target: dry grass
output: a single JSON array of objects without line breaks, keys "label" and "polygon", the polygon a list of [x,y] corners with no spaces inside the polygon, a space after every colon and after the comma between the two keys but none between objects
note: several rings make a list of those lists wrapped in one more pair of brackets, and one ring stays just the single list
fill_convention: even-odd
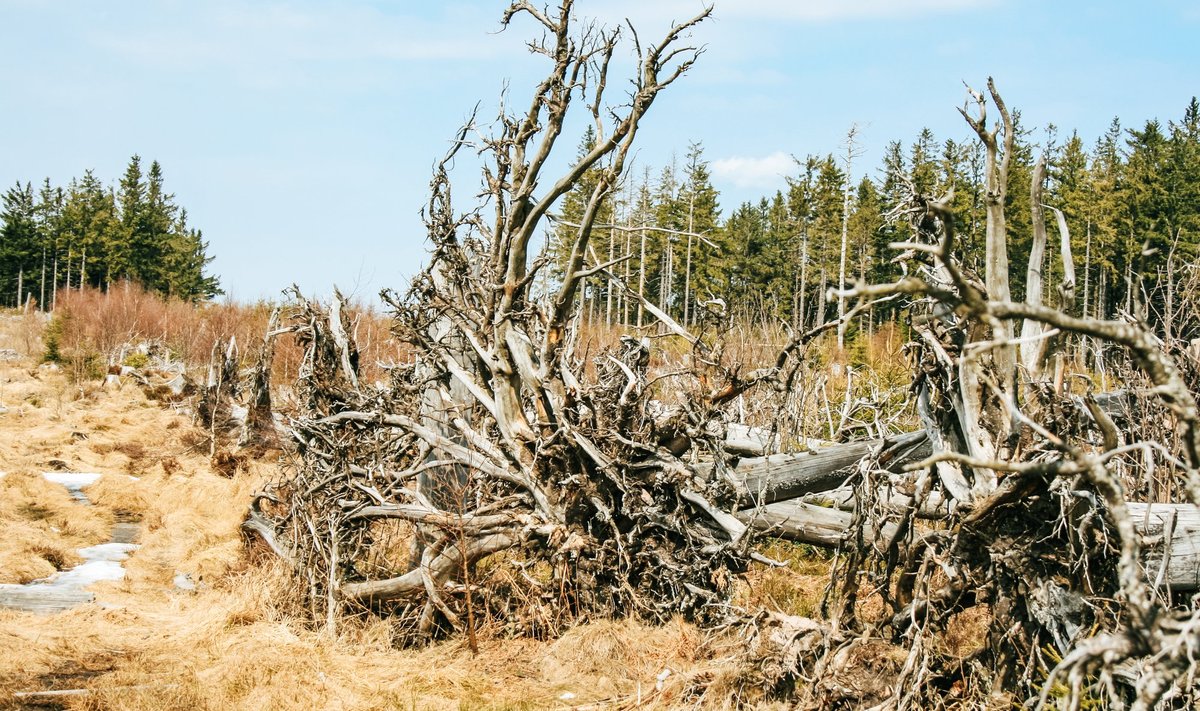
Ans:
[{"label": "dry grass", "polygon": [[[574,628],[555,641],[507,639],[497,630],[483,636],[476,656],[461,641],[449,641],[419,650],[395,649],[389,623],[373,617],[344,621],[336,632],[312,627],[292,608],[289,578],[273,562],[246,549],[238,529],[251,493],[276,469],[271,462],[252,461],[233,479],[213,473],[204,453],[191,448],[187,418],[148,401],[135,387],[80,392],[63,373],[21,364],[0,366],[0,394],[11,409],[0,417],[0,454],[12,472],[0,482],[0,523],[8,534],[0,540],[0,571],[22,571],[13,581],[37,577],[72,562],[73,549],[105,539],[113,519],[141,519],[141,548],[129,558],[125,580],[93,586],[99,602],[48,616],[0,609],[0,708],[19,705],[12,692],[84,687],[88,694],[59,700],[72,709],[550,709],[599,703],[603,708],[723,708],[747,691],[735,681],[745,672],[732,663],[738,640],[710,639],[683,621],[656,628],[633,622],[598,622]],[[60,459],[72,469],[105,473],[87,492],[96,505],[86,509],[72,502],[64,490],[37,475],[50,459]],[[171,582],[177,572],[188,573],[197,584],[196,592],[178,591]],[[702,694],[704,687],[716,678],[730,678],[725,695]]]},{"label": "dry grass", "polygon": [[830,553],[810,546],[780,539],[766,541],[760,552],[772,560],[786,563],[786,567],[757,567],[751,570],[739,590],[737,602],[750,609],[765,609],[786,614],[815,618],[829,580]]},{"label": "dry grass", "polygon": [[102,542],[108,538],[110,521],[104,510],[84,508],[72,500],[64,487],[46,481],[39,473],[29,471],[14,471],[0,479],[0,520],[4,525],[4,537],[8,542],[0,548],[0,583],[23,583],[48,576],[56,571],[80,562],[76,549]]},{"label": "dry grass", "polygon": [[[599,621],[573,628],[556,640],[508,639],[498,627],[483,629],[477,656],[460,640],[416,650],[397,649],[389,622],[373,617],[343,621],[336,631],[314,628],[294,608],[289,577],[272,561],[246,548],[238,530],[251,493],[276,470],[270,461],[248,461],[234,478],[214,472],[186,417],[151,402],[132,384],[112,391],[70,383],[68,375],[28,363],[0,364],[0,452],[8,476],[0,481],[0,573],[15,582],[37,577],[74,562],[74,549],[104,540],[112,520],[141,520],[141,548],[128,560],[125,580],[94,586],[99,603],[48,616],[0,609],[0,707],[20,707],[12,692],[84,687],[88,694],[59,700],[72,709],[555,709],[579,706],[604,709],[787,708],[764,697],[758,671],[746,666],[744,641],[731,634],[708,635],[681,621],[655,628],[631,621]],[[742,586],[738,602],[795,614],[812,614],[827,582],[827,556],[807,547],[778,541],[763,552],[789,564],[783,569],[756,568]],[[72,470],[104,473],[87,491],[96,507],[82,508],[38,475],[55,459]],[[12,320],[0,324],[0,348],[24,337]],[[188,573],[199,589],[187,593],[172,586],[175,573]],[[965,620],[958,646],[968,649],[978,622]],[[405,531],[397,529],[394,556],[402,556]]]}]

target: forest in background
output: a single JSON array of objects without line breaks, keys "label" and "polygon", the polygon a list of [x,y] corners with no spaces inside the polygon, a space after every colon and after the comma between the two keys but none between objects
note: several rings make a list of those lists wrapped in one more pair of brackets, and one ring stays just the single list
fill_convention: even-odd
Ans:
[{"label": "forest in background", "polygon": [[[338,644],[378,621],[360,667],[399,644],[463,650],[510,670],[534,645],[590,624],[691,625],[703,642],[676,645],[715,665],[695,673],[656,660],[622,688],[563,693],[554,700],[627,708],[1101,708],[1195,707],[1198,632],[1195,504],[1200,503],[1200,348],[1182,348],[1200,314],[1194,256],[1197,101],[1180,121],[1129,131],[1114,123],[1091,151],[1079,139],[1019,130],[992,80],[962,111],[984,150],[922,134],[910,148],[893,143],[878,180],[859,181],[854,131],[840,154],[800,160],[787,189],[722,216],[701,146],[690,146],[683,168],[626,170],[636,129],[655,97],[691,67],[704,48],[680,46],[712,9],[674,27],[638,59],[632,98],[612,108],[602,99],[620,32],[571,32],[572,0],[552,16],[517,1],[504,16],[528,14],[546,40],[530,47],[552,61],[528,115],[500,115],[482,146],[484,189],[471,208],[452,203],[449,173],[462,140],[435,166],[425,218],[431,258],[404,294],[384,294],[394,317],[375,332],[338,293],[328,305],[299,294],[253,319],[234,303],[195,309],[170,287],[143,309],[139,289],[108,279],[91,288],[94,264],[85,256],[74,271],[82,286],[59,291],[57,260],[49,261],[54,314],[44,334],[48,352],[74,342],[130,367],[91,391],[101,403],[128,378],[161,396],[150,347],[129,358],[134,332],[170,324],[193,345],[168,348],[210,357],[204,384],[182,389],[195,419],[185,449],[245,488],[198,488],[200,496],[246,513],[223,527],[232,566],[187,570],[163,553],[162,529],[192,527],[146,506],[146,549],[132,560],[130,585],[144,583],[142,561],[164,563],[153,596],[178,574],[194,572],[199,595],[262,589],[241,611],[216,610],[223,630],[269,619],[293,639],[316,629]],[[210,665],[248,647],[249,632],[214,655],[188,638],[156,659],[135,645],[109,644],[148,669],[115,659],[79,693],[146,693],[142,707],[228,705],[206,700],[232,684],[258,708],[269,700]],[[830,362],[819,324],[843,325],[910,332],[895,376]],[[584,103],[598,127],[558,179],[547,167],[573,100]],[[761,575],[819,558],[828,575],[819,597],[796,579]],[[152,685],[174,664],[204,671],[188,698]],[[1092,338],[1111,379],[1065,357],[1075,338]],[[1043,202],[1078,249],[1048,250]],[[548,254],[528,259],[556,202],[561,210]],[[280,447],[282,467],[264,479],[246,463]],[[179,480],[180,462],[163,463],[143,487]],[[600,348],[591,336],[655,330],[669,339],[622,337]],[[30,309],[16,319],[32,343],[45,316]],[[277,626],[268,645],[282,656],[317,658],[283,643]],[[73,457],[89,432],[55,431]],[[830,443],[809,438],[815,412],[827,418]],[[254,323],[263,337],[204,339]],[[21,416],[43,406],[39,388],[28,383]],[[270,391],[277,356],[295,385]],[[611,643],[602,659],[643,654],[642,647]],[[39,482],[46,451],[32,451],[26,478]],[[765,345],[759,323],[798,332]],[[776,354],[751,371],[746,346]],[[46,688],[41,671],[12,689]],[[62,380],[54,367],[16,373]],[[363,364],[395,354],[373,377]],[[376,333],[390,333],[387,348],[371,353]],[[276,425],[280,402],[290,403],[285,429]],[[802,546],[760,546],[776,535]],[[46,416],[65,420],[61,396]],[[149,280],[130,266],[116,278]],[[299,349],[274,349],[284,333]],[[989,131],[989,102],[1002,119]],[[90,451],[111,453],[101,436]]]},{"label": "forest in background", "polygon": [[165,190],[162,167],[154,160],[144,173],[139,156],[134,155],[116,186],[107,186],[90,170],[64,187],[52,185],[48,177],[35,193],[32,183],[17,183],[4,193],[0,223],[0,305],[21,306],[31,299],[44,308],[54,308],[57,291],[88,286],[103,289],[123,281],[133,281],[153,292],[191,302],[201,301],[222,293],[218,278],[205,271],[212,259],[201,231],[189,225],[187,210],[176,203],[174,195]]},{"label": "forest in background", "polygon": [[[908,146],[892,141],[876,176],[850,182],[859,149],[852,130],[839,153],[800,158],[785,190],[739,205],[724,219],[701,144],[691,144],[681,166],[671,163],[656,173],[647,165],[613,191],[600,210],[589,262],[599,264],[629,256],[612,268],[633,294],[598,277],[589,280],[584,307],[592,320],[614,325],[641,325],[652,320],[637,307],[639,293],[686,326],[698,323],[708,307],[742,322],[784,321],[796,329],[819,325],[837,316],[839,305],[824,298],[830,287],[892,282],[901,272],[888,245],[912,240],[913,227],[899,214],[912,192],[936,198],[953,189],[959,254],[968,269],[982,275],[985,214],[984,151],[979,141],[940,140],[927,128]],[[1146,120],[1141,128],[1124,128],[1117,118],[1090,149],[1076,132],[1063,140],[1053,125],[1037,136],[1015,116],[1016,137],[1005,206],[1014,298],[1021,300],[1033,233],[1030,188],[1038,158],[1046,158],[1045,203],[1064,212],[1079,268],[1073,313],[1106,320],[1125,311],[1173,337],[1193,338],[1196,324],[1182,324],[1171,311],[1184,269],[1191,269],[1200,241],[1200,107],[1193,97],[1178,121]],[[594,186],[595,175],[588,175],[566,196],[550,247],[556,274],[560,277],[574,229]],[[849,325],[850,332],[896,317],[882,304]],[[1043,267],[1050,287],[1062,278],[1058,250],[1049,250]],[[589,131],[580,147],[580,156],[595,140]]]},{"label": "forest in background", "polygon": [[[634,327],[651,321],[633,295],[640,294],[688,327],[710,311],[743,323],[785,322],[793,328],[815,327],[837,316],[839,305],[824,298],[830,287],[893,281],[900,272],[887,245],[911,240],[912,227],[897,215],[911,190],[934,197],[952,189],[965,266],[979,273],[984,233],[984,155],[978,141],[940,140],[926,128],[908,145],[892,141],[874,177],[851,180],[859,150],[853,130],[838,153],[798,158],[786,189],[740,205],[724,216],[702,145],[691,143],[682,161],[630,171],[602,203],[589,259],[594,265],[624,259],[611,268],[630,291],[597,277],[588,280],[583,309],[593,323]],[[1183,270],[1192,264],[1200,243],[1200,105],[1193,97],[1178,121],[1146,120],[1140,129],[1125,129],[1116,118],[1090,149],[1076,132],[1062,141],[1053,125],[1037,136],[1016,118],[1017,138],[1009,176],[1006,210],[1015,297],[1020,298],[1033,229],[1029,187],[1039,155],[1046,159],[1045,200],[1065,214],[1080,267],[1074,313],[1106,319],[1123,312],[1143,319],[1170,335],[1192,339],[1194,325],[1178,323],[1170,312]],[[212,259],[201,231],[189,225],[187,212],[164,187],[162,168],[156,160],[145,173],[136,154],[115,186],[106,186],[92,171],[62,187],[18,183],[4,192],[0,228],[0,304],[15,306],[31,299],[51,309],[56,290],[86,285],[102,289],[125,279],[153,292],[187,301],[202,301],[222,293],[218,278],[205,270]],[[564,197],[550,242],[551,278],[561,279],[568,241],[596,181],[592,170]],[[885,304],[869,311],[848,327],[850,334],[896,317]],[[1050,249],[1044,268],[1052,285],[1062,272],[1057,252]],[[580,155],[595,142],[590,128],[579,146]]]}]

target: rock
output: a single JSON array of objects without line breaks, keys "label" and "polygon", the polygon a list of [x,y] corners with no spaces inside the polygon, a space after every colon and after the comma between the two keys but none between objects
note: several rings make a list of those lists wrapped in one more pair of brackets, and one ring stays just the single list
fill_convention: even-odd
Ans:
[{"label": "rock", "polygon": [[180,571],[176,571],[173,578],[173,584],[176,589],[187,592],[196,592],[196,585],[190,574]]},{"label": "rock", "polygon": [[8,362],[20,360],[21,357],[14,349],[4,348],[0,350],[0,361]]},{"label": "rock", "polygon": [[105,376],[104,385],[105,389],[119,389],[121,385],[121,380],[119,376],[114,374],[109,374]]}]

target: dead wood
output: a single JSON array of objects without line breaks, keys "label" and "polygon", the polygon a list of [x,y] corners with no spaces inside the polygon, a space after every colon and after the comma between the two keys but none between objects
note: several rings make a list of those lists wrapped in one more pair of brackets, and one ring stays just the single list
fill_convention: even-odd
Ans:
[{"label": "dead wood", "polygon": [[263,446],[275,446],[278,442],[278,429],[275,421],[271,395],[271,370],[274,358],[274,341],[280,334],[279,330],[280,308],[277,306],[272,309],[256,360],[248,379],[246,413],[238,443],[241,448],[252,445]]},{"label": "dead wood", "polygon": [[[900,475],[865,462],[854,481],[853,521],[840,550],[831,604],[835,630],[842,634],[869,634],[860,621],[862,595],[877,596],[891,615],[883,627],[908,655],[888,703],[890,708],[925,708],[943,701],[933,690],[965,685],[980,692],[963,705],[1006,703],[1005,698],[1041,707],[1062,681],[1064,707],[1075,708],[1087,698],[1140,710],[1198,697],[1188,649],[1194,649],[1200,616],[1191,604],[1174,605],[1169,590],[1195,586],[1193,522],[1199,497],[1200,423],[1194,397],[1169,351],[1142,323],[1079,318],[1041,303],[1041,264],[1030,264],[1031,299],[1023,304],[1009,299],[995,225],[1003,225],[1002,190],[992,178],[1004,175],[1011,144],[999,153],[995,131],[985,129],[982,94],[975,94],[980,117],[968,118],[988,153],[988,276],[982,281],[963,268],[948,199],[914,195],[909,213],[917,239],[907,245],[906,276],[892,285],[860,285],[850,296],[907,295],[914,314],[915,391],[921,420],[932,444],[932,455]],[[1006,354],[1016,346],[1006,324],[1024,320],[1026,339],[1072,334],[1115,346],[1126,384],[1142,393],[1124,400],[1133,414],[1101,407],[1095,396],[1063,393],[1062,376],[1053,384],[1013,379]],[[967,663],[940,658],[932,644],[960,612],[986,606],[988,641]],[[938,527],[921,524],[920,510],[936,491],[939,501],[953,500]],[[1170,491],[1187,492],[1186,501],[1153,499],[1130,503],[1131,490],[1159,497]],[[1036,375],[1044,358],[1031,347],[1026,373]],[[1040,182],[1034,171],[1035,219],[1040,219]],[[989,89],[1011,134],[1006,110],[989,81]],[[912,498],[898,508],[892,490]],[[1034,256],[1046,245],[1040,230]]]},{"label": "dead wood", "polygon": [[836,445],[797,454],[780,454],[759,458],[740,459],[735,465],[734,474],[748,502],[753,505],[766,505],[836,488],[846,480],[853,469],[869,454],[876,450],[880,466],[898,468],[907,463],[924,459],[930,452],[928,438],[923,431],[898,436],[892,440],[869,440]]},{"label": "dead wood", "polygon": [[[709,626],[746,618],[731,604],[734,578],[754,560],[753,536],[764,529],[839,548],[826,606],[829,623],[760,617],[757,626],[763,682],[781,690],[808,678],[812,703],[913,709],[943,706],[947,689],[967,689],[962,706],[1044,705],[1060,678],[1068,680],[1067,705],[1077,707],[1087,693],[1135,709],[1196,700],[1194,651],[1200,644],[1200,612],[1169,593],[1194,583],[1194,504],[1200,503],[1200,409],[1169,349],[1139,323],[1082,319],[1039,302],[1015,303],[1010,299],[1004,207],[1015,132],[1013,119],[990,79],[987,86],[1002,123],[989,127],[984,94],[972,92],[978,112],[964,115],[984,146],[987,226],[984,278],[967,272],[955,239],[951,198],[914,195],[907,210],[916,238],[904,246],[904,277],[893,284],[861,285],[835,298],[900,299],[912,317],[912,390],[923,431],[782,456],[772,450],[793,432],[729,431],[739,397],[765,391],[785,425],[809,341],[836,321],[796,337],[770,366],[749,372],[725,362],[717,324],[682,324],[623,284],[589,247],[597,216],[621,176],[636,133],[654,98],[690,69],[701,50],[686,45],[687,32],[710,12],[671,27],[659,43],[645,46],[629,27],[638,63],[627,96],[608,99],[609,65],[624,31],[575,24],[570,0],[551,12],[517,1],[503,14],[504,25],[526,18],[542,33],[529,47],[551,67],[523,111],[504,108],[490,131],[468,122],[434,172],[425,219],[432,257],[405,294],[385,294],[394,311],[394,333],[412,355],[377,386],[359,380],[356,345],[339,294],[329,306],[297,298],[287,318],[306,352],[297,389],[303,409],[292,422],[295,465],[256,500],[246,527],[292,565],[314,617],[332,628],[346,609],[387,613],[403,641],[425,640],[492,621],[517,634],[552,635],[573,621],[598,616],[665,620],[677,614]],[[580,292],[596,278],[631,297],[689,352],[680,369],[653,382],[650,340],[633,336],[597,353],[577,353]],[[1014,323],[1035,339],[1070,333],[1107,344],[1123,356],[1125,393],[1103,398],[1036,381],[1041,355],[1018,377]],[[595,178],[559,281],[535,289],[548,258],[533,253],[534,238],[556,201],[586,174]],[[581,105],[596,127],[595,146],[553,177],[548,166],[571,107]],[[987,616],[987,640],[969,659],[950,659],[935,643],[957,616],[973,609]],[[482,199],[464,212],[454,207],[449,172],[464,147],[482,156]],[[794,499],[838,487],[851,489],[849,512]],[[861,694],[846,694],[841,681],[866,659],[879,663]],[[1130,503],[1129,491],[1141,476],[1147,500]],[[1035,218],[1042,219],[1040,182],[1034,178]],[[655,402],[662,390],[677,394],[669,408]],[[1188,502],[1161,500],[1186,491]]]},{"label": "dead wood", "polygon": [[231,338],[227,341],[217,340],[213,346],[205,384],[198,398],[195,412],[198,425],[207,430],[220,429],[229,429],[234,419],[233,404],[240,391],[238,374],[239,370],[238,350],[236,340]]},{"label": "dead wood", "polygon": [[[611,30],[584,23],[576,29],[569,0],[551,13],[520,1],[504,13],[505,26],[523,17],[545,34],[529,46],[551,66],[524,111],[504,111],[490,133],[469,122],[435,171],[425,217],[432,258],[406,294],[386,294],[395,314],[394,333],[414,357],[396,365],[382,388],[358,380],[354,341],[338,297],[328,306],[297,299],[288,317],[306,352],[297,391],[304,411],[291,423],[298,456],[297,467],[259,499],[249,529],[269,532],[273,547],[293,557],[315,617],[331,625],[346,607],[368,606],[389,613],[407,639],[417,640],[453,630],[472,632],[477,619],[498,619],[540,635],[581,617],[630,615],[661,621],[680,614],[707,624],[730,618],[732,582],[752,558],[749,529],[733,515],[746,491],[731,473],[737,460],[724,449],[736,397],[754,387],[786,386],[812,333],[800,337],[774,368],[748,374],[723,365],[715,333],[692,333],[661,312],[642,304],[693,350],[689,367],[673,377],[681,400],[667,417],[651,406],[650,342],[628,337],[615,349],[583,356],[574,351],[580,289],[587,279],[617,280],[603,266],[586,264],[594,219],[620,177],[640,123],[657,96],[691,67],[701,50],[686,45],[687,32],[709,12],[674,26],[656,44],[644,44],[631,29]],[[596,178],[561,281],[543,292],[533,290],[545,260],[530,253],[531,242],[555,201],[589,170]],[[579,103],[596,127],[596,147],[553,177],[548,168],[569,109]],[[484,202],[462,213],[453,208],[448,167],[468,144],[483,155]],[[630,34],[639,64],[627,96],[609,99],[609,65],[624,31]],[[401,561],[386,550],[398,537],[415,543]]]}]

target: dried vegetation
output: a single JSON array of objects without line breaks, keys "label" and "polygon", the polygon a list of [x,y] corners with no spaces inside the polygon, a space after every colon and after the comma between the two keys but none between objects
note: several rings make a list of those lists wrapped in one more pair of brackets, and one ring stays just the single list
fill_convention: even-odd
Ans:
[{"label": "dried vegetation", "polygon": [[[70,562],[62,557],[114,517],[141,517],[145,537],[124,581],[102,591],[110,605],[42,619],[0,612],[5,689],[46,682],[65,657],[90,678],[76,705],[96,707],[479,707],[702,708],[800,706],[826,708],[1167,708],[1195,706],[1200,616],[1190,595],[1200,586],[1200,432],[1194,348],[1180,340],[1200,310],[1188,279],[1169,298],[1174,337],[1155,336],[1141,309],[1111,322],[1074,317],[1070,239],[1060,218],[1062,275],[1054,308],[1040,267],[1048,245],[1039,163],[1031,187],[1035,244],[1022,302],[1011,301],[1004,212],[1015,123],[992,83],[962,111],[985,149],[987,233],[983,275],[966,270],[948,197],[917,194],[893,218],[910,220],[914,241],[894,246],[905,275],[894,284],[861,284],[830,297],[859,300],[846,319],[880,299],[896,300],[908,318],[903,351],[888,331],[888,368],[856,368],[855,358],[820,351],[820,332],[767,334],[730,328],[717,302],[689,329],[644,300],[655,326],[618,338],[584,326],[577,297],[590,278],[630,292],[588,246],[598,205],[620,178],[640,122],[658,94],[687,72],[700,53],[686,35],[708,12],[672,27],[656,45],[634,39],[638,66],[626,95],[612,101],[608,71],[622,32],[573,23],[569,0],[555,13],[514,2],[502,20],[529,20],[543,35],[529,46],[552,66],[525,113],[505,110],[489,130],[470,121],[435,171],[425,218],[433,257],[405,294],[389,294],[394,344],[371,341],[393,357],[370,376],[355,317],[339,294],[329,305],[297,297],[266,331],[293,334],[297,345],[258,349],[248,401],[231,337],[209,338],[210,374],[196,404],[200,433],[140,400],[136,389],[48,396],[41,370],[6,384],[26,402],[6,419],[30,418],[8,445],[22,467],[3,483],[11,498],[0,511],[24,536],[1,552],[21,577]],[[271,352],[298,376],[282,468],[265,464],[234,416],[238,398],[268,416]],[[587,173],[596,180],[559,283],[535,290],[547,261],[530,248],[553,203]],[[97,513],[74,520],[71,503],[37,482],[37,451],[68,465],[141,473],[138,482],[110,477],[95,486]],[[596,147],[552,179],[545,168],[573,104],[597,124]],[[448,167],[465,147],[482,155],[482,199],[462,212],[452,201]],[[795,542],[761,546],[760,529],[829,549],[819,553]],[[201,584],[194,595],[170,588],[179,571]],[[74,352],[117,352],[82,335]]]}]

